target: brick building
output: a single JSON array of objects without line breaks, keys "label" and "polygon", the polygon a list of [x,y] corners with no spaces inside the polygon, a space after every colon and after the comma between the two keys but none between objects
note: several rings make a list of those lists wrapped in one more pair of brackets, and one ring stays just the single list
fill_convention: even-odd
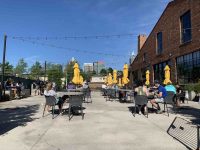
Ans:
[{"label": "brick building", "polygon": [[150,71],[150,77],[151,83],[156,79],[162,81],[164,80],[164,68],[167,63],[171,69],[171,79],[173,83],[177,82],[181,83],[196,82],[200,79],[200,0],[174,0],[169,3],[156,24],[148,37],[145,35],[138,35],[138,53],[135,59],[130,66],[130,73],[131,83],[137,80],[145,79],[145,73],[148,68]]}]

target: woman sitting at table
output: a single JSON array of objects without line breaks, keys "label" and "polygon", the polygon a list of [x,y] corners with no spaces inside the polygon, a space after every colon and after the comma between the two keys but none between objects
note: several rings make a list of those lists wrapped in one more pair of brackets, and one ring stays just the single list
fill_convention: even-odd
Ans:
[{"label": "woman sitting at table", "polygon": [[[62,107],[63,107],[64,100],[61,98],[56,97],[56,93],[53,88],[53,83],[51,82],[50,81],[47,85],[45,92],[44,90],[44,95],[47,96],[54,96],[56,101],[57,106],[58,104],[59,109],[59,113],[63,112],[62,111]],[[47,111],[49,111],[49,107],[47,107]]]},{"label": "woman sitting at table", "polygon": [[[139,95],[148,96],[149,93],[148,92],[147,86],[145,85],[145,81],[138,81],[137,86],[135,89],[136,94]],[[144,108],[144,115],[147,111],[147,107],[148,106],[144,105],[141,107]]]}]

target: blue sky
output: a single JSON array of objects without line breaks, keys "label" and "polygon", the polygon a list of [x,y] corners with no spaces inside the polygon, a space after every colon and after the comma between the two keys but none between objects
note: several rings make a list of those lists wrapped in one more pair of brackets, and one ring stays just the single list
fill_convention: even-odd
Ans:
[{"label": "blue sky", "polygon": [[[1,49],[3,49],[3,36],[5,32],[8,35],[6,60],[15,66],[20,58],[24,58],[30,66],[37,60],[44,64],[45,59],[48,62],[65,64],[70,58],[75,57],[81,64],[85,62],[93,62],[99,60],[105,62],[107,67],[110,67],[118,69],[122,69],[124,63],[127,62],[132,51],[137,51],[137,34],[149,34],[165,8],[169,0],[33,0],[1,0],[0,3],[1,8],[0,11],[0,39]],[[40,42],[68,48],[83,50],[82,52],[71,51],[68,49],[60,49],[31,43],[14,39],[12,39],[13,36],[30,37],[54,37],[75,36],[102,35],[125,34],[133,32],[134,36],[115,38],[91,39],[79,39],[57,40],[37,40]],[[100,52],[105,54],[122,55],[126,57],[100,55],[96,54],[95,52]],[[94,52],[89,54],[83,52],[88,51]],[[1,62],[2,60],[2,50],[0,54]]]}]

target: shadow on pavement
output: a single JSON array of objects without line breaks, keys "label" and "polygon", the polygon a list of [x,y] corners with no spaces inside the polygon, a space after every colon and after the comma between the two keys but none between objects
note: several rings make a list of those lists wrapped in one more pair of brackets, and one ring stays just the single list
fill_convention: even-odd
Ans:
[{"label": "shadow on pavement", "polygon": [[27,123],[32,121],[38,118],[33,118],[33,117],[37,112],[39,108],[39,105],[34,105],[32,106],[18,107],[14,108],[10,108],[0,109],[0,135],[2,135],[15,128],[19,126],[26,126]]},{"label": "shadow on pavement", "polygon": [[200,109],[198,109],[193,107],[187,106],[181,106],[177,111],[178,114],[182,115],[187,118],[191,120],[191,122],[195,124],[200,125]]}]

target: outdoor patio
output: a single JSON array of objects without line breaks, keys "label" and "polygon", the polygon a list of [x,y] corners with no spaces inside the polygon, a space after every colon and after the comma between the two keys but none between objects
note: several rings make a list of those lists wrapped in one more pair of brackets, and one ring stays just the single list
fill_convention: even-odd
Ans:
[{"label": "outdoor patio", "polygon": [[[197,108],[198,104],[193,102],[189,102],[177,115],[170,113],[169,117],[164,114],[149,113],[149,119],[142,115],[136,115],[135,118],[129,110],[134,105],[131,103],[120,103],[117,101],[107,101],[101,96],[100,92],[92,92],[93,103],[84,104],[85,110],[84,109],[85,116],[83,121],[80,116],[76,115],[69,121],[66,113],[58,116],[53,120],[50,114],[42,118],[43,105],[45,101],[44,96],[38,96],[20,100],[15,100],[1,103],[1,113],[0,120],[1,118],[0,129],[0,141],[1,149],[12,150],[20,148],[20,150],[62,150],[66,149],[75,150],[79,149],[83,150],[104,149],[115,149],[119,150],[132,149],[181,149],[187,149],[184,145],[171,137],[167,132],[170,125],[176,116],[190,119],[193,121],[198,122],[199,109]],[[187,107],[193,109],[193,115],[187,108]]]}]

